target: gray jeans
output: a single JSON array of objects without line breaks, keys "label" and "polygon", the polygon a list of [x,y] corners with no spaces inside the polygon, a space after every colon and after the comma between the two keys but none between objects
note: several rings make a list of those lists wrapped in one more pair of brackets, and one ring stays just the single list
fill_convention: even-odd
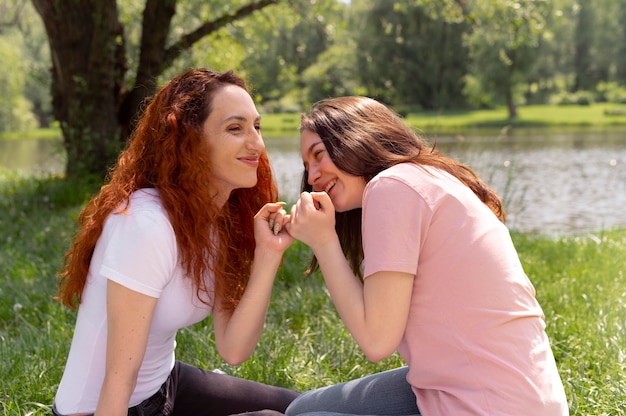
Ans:
[{"label": "gray jeans", "polygon": [[397,369],[386,371],[343,383],[322,388],[304,393],[298,397],[290,404],[285,412],[287,416],[305,415],[309,416],[382,415],[397,416],[420,415],[415,396],[406,378],[408,367],[403,367]]}]

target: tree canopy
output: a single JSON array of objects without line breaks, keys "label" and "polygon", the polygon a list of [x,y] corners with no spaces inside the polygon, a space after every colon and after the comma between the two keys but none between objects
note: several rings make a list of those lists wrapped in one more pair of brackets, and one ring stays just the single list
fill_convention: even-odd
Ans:
[{"label": "tree canopy", "polygon": [[161,82],[190,67],[207,66],[218,70],[233,69],[248,81],[261,112],[300,112],[315,101],[330,96],[356,94],[372,96],[394,106],[399,112],[507,105],[512,119],[518,106],[527,103],[587,103],[591,100],[626,102],[626,5],[612,0],[419,0],[208,0],[92,0],[88,1],[8,0],[0,5],[0,57],[5,67],[19,71],[0,71],[0,89],[5,97],[0,106],[0,130],[18,130],[47,125],[52,118],[60,124],[67,157],[67,175],[105,174],[125,142],[142,106]]}]

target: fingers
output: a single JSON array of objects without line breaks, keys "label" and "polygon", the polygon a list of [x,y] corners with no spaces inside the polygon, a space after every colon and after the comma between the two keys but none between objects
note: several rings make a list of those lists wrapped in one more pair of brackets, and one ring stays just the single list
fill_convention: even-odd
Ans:
[{"label": "fingers", "polygon": [[334,207],[330,198],[325,192],[302,192],[297,202],[291,207],[290,222],[285,228],[288,233],[294,238],[308,245],[315,250],[315,247],[320,247],[327,242],[331,241],[336,236],[335,225],[335,214]]},{"label": "fingers", "polygon": [[332,207],[334,212],[334,209],[333,205],[329,196],[326,192],[311,192],[310,195],[313,204],[317,210],[325,210]]},{"label": "fingers", "polygon": [[280,231],[284,227],[285,223],[289,221],[289,217],[284,209],[281,208],[275,213],[270,216],[268,223],[270,229],[276,236]]},{"label": "fingers", "polygon": [[271,231],[276,235],[280,232],[284,225],[288,220],[289,217],[283,207],[287,203],[280,201],[282,202],[269,203],[265,204],[257,214],[255,217],[256,220],[267,222],[268,225]]},{"label": "fingers", "polygon": [[283,229],[289,233],[291,228],[292,222],[297,222],[299,217],[306,218],[310,212],[311,215],[317,211],[325,216],[330,215],[334,220],[334,207],[330,198],[326,192],[302,192],[297,202],[291,207],[289,215],[284,207],[286,202],[267,203],[256,215],[254,219],[267,222],[267,226],[274,235],[278,235]]},{"label": "fingers", "polygon": [[[334,214],[334,207],[330,198],[326,192],[304,192],[300,194],[300,198],[297,203],[297,209],[306,212],[320,211],[323,213]],[[294,214],[292,211],[292,216]]]}]

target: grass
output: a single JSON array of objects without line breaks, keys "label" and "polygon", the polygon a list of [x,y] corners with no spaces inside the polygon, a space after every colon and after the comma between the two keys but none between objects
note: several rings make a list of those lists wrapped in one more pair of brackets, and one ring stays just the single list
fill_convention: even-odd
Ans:
[{"label": "grass", "polygon": [[[420,130],[429,135],[457,133],[461,131],[466,132],[470,129],[535,128],[596,128],[610,128],[614,126],[626,125],[626,105],[607,103],[598,103],[586,106],[576,105],[563,106],[553,105],[542,105],[522,106],[518,107],[518,117],[513,120],[509,119],[507,108],[501,107],[492,109],[445,111],[425,111],[409,113],[405,118],[408,124]],[[299,114],[263,114],[263,133],[268,137],[292,136],[298,131],[299,119]]]},{"label": "grass", "polygon": [[[74,219],[90,193],[97,189],[97,182],[68,183],[61,177],[26,178],[0,172],[0,358],[0,415],[47,415],[63,369],[71,339],[75,315],[52,299],[56,286],[56,274],[73,232]],[[555,239],[518,234],[514,238],[524,265],[537,290],[537,296],[545,311],[548,331],[569,401],[572,415],[626,415],[626,280],[624,262],[626,247],[626,230],[608,230],[589,235]],[[178,338],[178,358],[204,368],[220,368],[228,373],[268,383],[304,390],[339,382],[401,365],[402,361],[397,354],[380,363],[369,363],[352,340],[336,313],[319,275],[304,278],[303,273],[310,254],[307,247],[295,243],[287,252],[284,266],[279,273],[261,342],[250,359],[239,367],[229,367],[217,356],[210,319],[180,331]]]},{"label": "grass", "polygon": [[626,106],[612,103],[602,103],[585,106],[577,105],[562,106],[554,105],[542,105],[522,106],[518,107],[518,117],[512,120],[508,116],[508,110],[502,107],[486,110],[475,110],[448,112],[430,112],[412,113],[407,116],[408,123],[428,133],[438,133],[455,132],[472,128],[560,128],[609,128],[613,126],[626,124]]},{"label": "grass", "polygon": [[[610,103],[596,103],[589,105],[542,105],[522,106],[518,107],[518,117],[513,120],[509,118],[507,109],[503,107],[490,109],[431,111],[412,112],[405,117],[407,123],[428,135],[447,134],[453,134],[461,131],[466,132],[470,129],[535,128],[557,128],[561,131],[565,128],[585,128],[602,129],[626,125],[626,105]],[[293,113],[283,113],[279,114],[262,114],[262,129],[265,137],[285,137],[292,138],[298,134],[300,115]],[[52,127],[28,132],[15,132],[0,134],[0,139],[53,138],[59,138],[61,134],[60,129]]]}]

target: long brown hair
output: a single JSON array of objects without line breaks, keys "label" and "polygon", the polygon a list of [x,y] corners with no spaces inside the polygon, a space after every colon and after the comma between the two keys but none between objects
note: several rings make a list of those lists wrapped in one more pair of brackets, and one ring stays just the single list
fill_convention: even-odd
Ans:
[{"label": "long brown hair", "polygon": [[59,298],[67,307],[74,308],[80,303],[94,249],[108,215],[113,215],[126,209],[131,193],[142,188],[156,188],[175,232],[183,269],[193,281],[199,298],[201,292],[208,293],[207,274],[212,272],[215,277],[215,289],[223,300],[221,307],[232,312],[241,297],[249,276],[255,245],[253,225],[253,217],[265,203],[277,200],[278,194],[266,153],[262,153],[257,173],[257,184],[252,189],[235,189],[222,209],[216,205],[210,185],[213,177],[206,138],[202,134],[202,125],[214,108],[220,104],[213,99],[217,91],[227,85],[236,85],[248,91],[245,81],[230,71],[220,73],[205,69],[194,69],[179,75],[158,91],[146,108],[126,148],[121,154],[105,185],[88,203],[78,218],[79,229],[66,255],[61,273]]},{"label": "long brown hair", "polygon": [[[380,172],[396,164],[408,162],[435,167],[451,174],[472,190],[492,211],[502,222],[506,221],[500,197],[488,186],[467,166],[443,154],[415,132],[391,109],[371,98],[355,96],[349,96],[323,100],[315,104],[309,113],[301,115],[300,132],[307,130],[319,135],[333,163],[341,170],[349,174],[362,177],[368,182]],[[348,259],[354,273],[362,278],[361,264],[363,257],[361,230],[361,208],[336,214],[336,228],[344,253]],[[312,186],[308,184],[308,174],[305,170],[302,182],[302,191],[312,191]],[[313,258],[309,272],[317,268],[317,260]]]}]

